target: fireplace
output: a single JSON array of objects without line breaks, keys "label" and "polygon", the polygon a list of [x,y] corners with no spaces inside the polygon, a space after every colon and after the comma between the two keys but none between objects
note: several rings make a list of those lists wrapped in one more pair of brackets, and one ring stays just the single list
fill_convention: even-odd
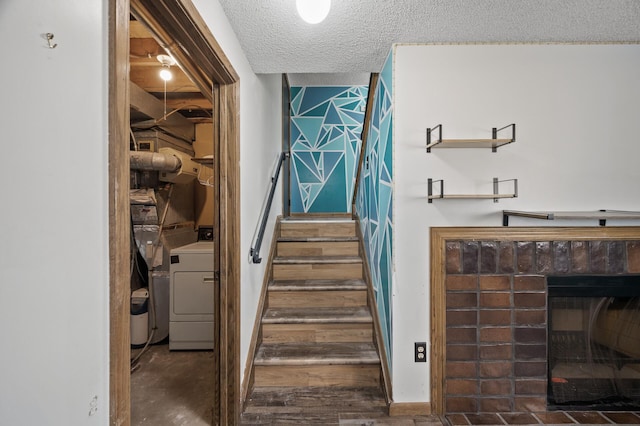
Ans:
[{"label": "fireplace", "polygon": [[[619,293],[619,284],[626,280],[634,281],[633,289],[640,289],[640,227],[618,228],[597,227],[573,228],[504,228],[431,228],[431,379],[432,411],[439,414],[504,413],[591,410],[590,405],[611,403],[610,397],[617,398],[618,410],[626,403],[638,411],[640,396],[640,356],[635,352],[640,343],[639,294]],[[590,371],[599,370],[604,379],[592,387],[602,389],[597,397],[582,395],[584,380],[563,370],[567,360]],[[629,317],[627,333],[613,334],[620,328],[617,324]],[[601,283],[591,285],[592,278],[607,280],[607,294],[601,292]]]},{"label": "fireplace", "polygon": [[548,298],[548,409],[601,410],[640,409],[640,276],[547,276]]}]

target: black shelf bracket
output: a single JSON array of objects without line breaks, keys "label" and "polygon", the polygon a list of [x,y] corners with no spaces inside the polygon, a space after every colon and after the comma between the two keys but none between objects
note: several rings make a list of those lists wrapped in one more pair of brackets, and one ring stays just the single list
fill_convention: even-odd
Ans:
[{"label": "black shelf bracket", "polygon": [[432,178],[428,178],[428,203],[432,203],[433,201],[432,197],[433,193],[433,186],[434,184],[439,182],[440,184],[440,194],[439,198],[443,198],[444,196],[444,179],[434,180]]},{"label": "black shelf bracket", "polygon": [[442,124],[438,124],[438,125],[432,128],[427,128],[426,137],[426,152],[429,153],[431,152],[431,143],[432,135],[431,137],[432,131],[438,130],[439,134],[438,135],[437,143],[441,143],[442,141]]},{"label": "black shelf bracket", "polygon": [[[517,124],[513,123],[499,129],[494,127],[493,129],[492,127],[492,139],[497,139],[498,133],[499,132],[506,129],[511,128],[512,132],[511,137],[511,141],[507,143],[511,143],[515,142],[516,138],[516,125]],[[492,152],[497,152],[497,148],[498,147],[494,146],[492,148]]]}]

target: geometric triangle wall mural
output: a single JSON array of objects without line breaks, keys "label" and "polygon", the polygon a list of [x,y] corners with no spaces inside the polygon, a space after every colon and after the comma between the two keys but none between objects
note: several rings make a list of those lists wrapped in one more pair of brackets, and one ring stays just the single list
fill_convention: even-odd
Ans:
[{"label": "geometric triangle wall mural", "polygon": [[380,74],[375,92],[372,116],[368,131],[368,137],[364,163],[356,201],[356,211],[359,218],[373,286],[384,343],[388,356],[390,370],[393,357],[392,350],[392,293],[393,271],[393,115],[392,88],[392,54],[391,52]]},{"label": "geometric triangle wall mural", "polygon": [[361,136],[367,98],[368,86],[293,86],[291,93],[291,213],[351,213],[351,205],[361,144]]}]

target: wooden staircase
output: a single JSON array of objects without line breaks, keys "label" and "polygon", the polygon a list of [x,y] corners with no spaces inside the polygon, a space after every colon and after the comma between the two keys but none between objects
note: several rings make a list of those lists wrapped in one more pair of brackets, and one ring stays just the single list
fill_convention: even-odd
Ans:
[{"label": "wooden staircase", "polygon": [[242,416],[244,424],[265,424],[277,415],[292,415],[307,416],[306,420],[327,413],[387,412],[387,406],[381,383],[381,362],[375,344],[373,320],[369,303],[368,289],[363,277],[363,260],[360,254],[355,222],[349,219],[283,220],[280,224],[263,313],[257,340],[249,391]]}]

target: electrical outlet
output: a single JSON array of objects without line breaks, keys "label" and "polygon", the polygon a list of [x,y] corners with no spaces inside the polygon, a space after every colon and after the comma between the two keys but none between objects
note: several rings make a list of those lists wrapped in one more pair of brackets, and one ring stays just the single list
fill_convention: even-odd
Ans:
[{"label": "electrical outlet", "polygon": [[414,344],[414,350],[415,362],[427,362],[427,346],[426,342],[417,342],[415,343]]}]

